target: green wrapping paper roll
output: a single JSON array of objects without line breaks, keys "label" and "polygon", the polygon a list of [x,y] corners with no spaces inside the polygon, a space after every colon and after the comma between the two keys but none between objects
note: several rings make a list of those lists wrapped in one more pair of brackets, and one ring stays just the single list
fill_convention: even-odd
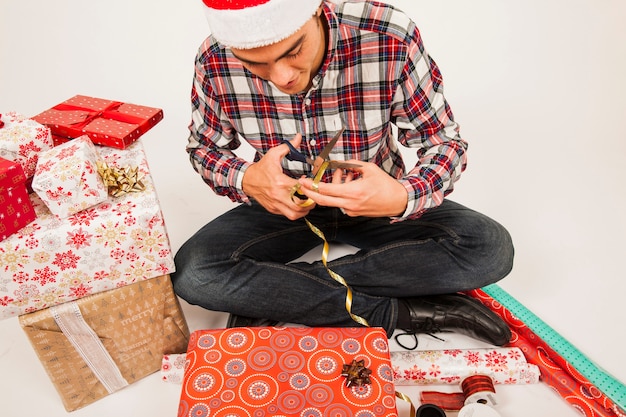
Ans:
[{"label": "green wrapping paper roll", "polygon": [[600,368],[574,346],[551,327],[495,283],[481,289],[487,294],[500,303],[513,314],[563,358],[575,367],[577,371],[587,379],[620,407],[626,410],[626,386]]}]

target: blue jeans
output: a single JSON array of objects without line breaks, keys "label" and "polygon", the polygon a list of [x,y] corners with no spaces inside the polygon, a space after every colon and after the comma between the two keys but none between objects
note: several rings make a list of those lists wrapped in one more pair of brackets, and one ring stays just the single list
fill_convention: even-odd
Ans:
[{"label": "blue jeans", "polygon": [[[365,318],[371,326],[383,327],[390,336],[395,328],[398,309],[397,298],[448,293],[477,288],[498,281],[511,271],[513,260],[513,245],[509,234],[502,226],[489,218],[452,201],[446,200],[439,207],[429,210],[418,219],[393,223],[387,218],[351,218],[335,208],[316,207],[306,218],[324,233],[329,243],[342,242],[358,248],[357,252],[328,262],[329,268],[343,277],[353,291],[352,313]],[[188,240],[175,255],[176,272],[172,276],[175,292],[186,301],[210,310],[228,312],[238,315],[313,326],[356,326],[346,309],[346,288],[331,277],[321,261],[289,263],[323,242],[309,228],[303,219],[294,221],[269,213],[257,203],[236,207],[207,224]]]}]

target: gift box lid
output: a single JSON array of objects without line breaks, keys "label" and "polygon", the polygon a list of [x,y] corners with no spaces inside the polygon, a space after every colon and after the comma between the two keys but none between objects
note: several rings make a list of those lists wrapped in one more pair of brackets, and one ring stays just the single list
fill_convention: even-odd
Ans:
[{"label": "gift box lid", "polygon": [[95,144],[117,148],[124,149],[153,127],[164,118],[162,109],[81,95],[77,95],[33,117],[33,119],[49,127],[54,135],[69,138],[75,138],[85,134],[89,136]]}]

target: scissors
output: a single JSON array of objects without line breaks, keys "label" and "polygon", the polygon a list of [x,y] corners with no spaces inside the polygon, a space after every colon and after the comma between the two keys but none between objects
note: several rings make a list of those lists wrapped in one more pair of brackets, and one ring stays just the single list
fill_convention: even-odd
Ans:
[{"label": "scissors", "polygon": [[295,148],[289,141],[284,141],[288,146],[290,151],[286,158],[290,160],[302,162],[312,166],[312,175],[315,179],[320,174],[327,169],[337,169],[335,168],[350,169],[359,167],[362,165],[338,161],[330,160],[329,157],[331,151],[345,130],[343,127],[324,148],[318,156],[314,159],[309,158],[297,150]]},{"label": "scissors", "polygon": [[[350,169],[359,167],[362,165],[340,161],[334,161],[329,159],[330,152],[346,128],[342,128],[323,149],[318,156],[314,159],[307,157],[296,149],[289,141],[284,141],[288,146],[290,151],[286,158],[293,161],[299,161],[312,166],[313,185],[313,189],[317,191],[319,183],[324,173],[327,169],[337,169],[335,168]],[[298,182],[291,190],[292,201],[303,207],[311,205],[315,202],[302,194],[299,190],[301,185]],[[300,202],[293,198],[296,197]]]}]

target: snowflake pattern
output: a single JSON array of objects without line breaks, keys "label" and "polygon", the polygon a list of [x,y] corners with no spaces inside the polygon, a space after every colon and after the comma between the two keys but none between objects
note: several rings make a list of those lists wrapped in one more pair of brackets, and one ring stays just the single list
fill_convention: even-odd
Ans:
[{"label": "snowflake pattern", "polygon": [[0,319],[27,313],[86,296],[170,273],[174,270],[173,257],[162,214],[148,169],[142,144],[139,140],[125,150],[103,147],[98,148],[99,155],[110,165],[125,166],[137,166],[142,173],[146,190],[139,193],[130,193],[117,198],[109,197],[106,201],[63,218],[53,215],[36,193],[30,195],[37,216],[36,220],[0,243]]},{"label": "snowflake pattern", "polygon": [[397,385],[457,384],[467,377],[477,373],[489,375],[498,384],[516,384],[537,383],[539,379],[539,370],[536,365],[527,363],[524,355],[518,347],[503,347],[492,349],[484,349],[421,351],[405,352],[407,351],[391,352],[394,380]]}]

